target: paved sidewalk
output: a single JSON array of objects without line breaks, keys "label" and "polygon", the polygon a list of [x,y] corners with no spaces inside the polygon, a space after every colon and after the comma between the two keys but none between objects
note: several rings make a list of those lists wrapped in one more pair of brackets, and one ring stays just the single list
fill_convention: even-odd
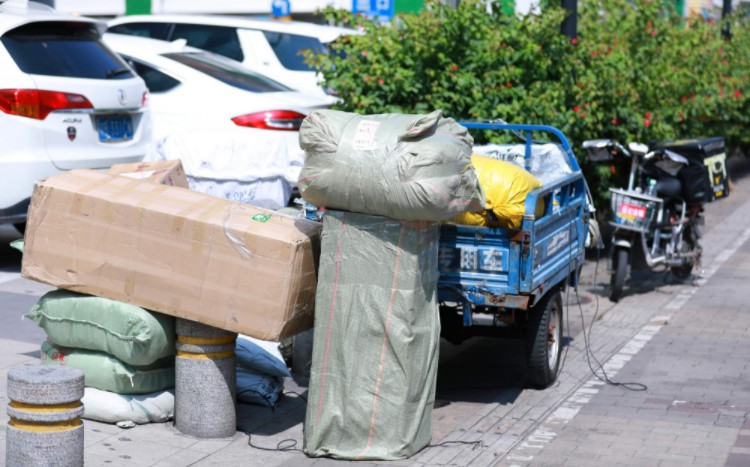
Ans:
[{"label": "paved sidewalk", "polygon": [[[630,341],[603,365],[610,380],[621,385],[604,384],[599,378],[591,378],[528,438],[502,460],[501,465],[568,466],[633,465],[652,466],[750,466],[750,283],[750,204],[744,184],[734,193],[736,209],[725,214],[720,228],[713,228],[704,239],[704,274],[695,284],[659,288],[658,292],[668,297],[666,302],[654,293],[628,296],[607,317],[610,322],[620,313],[651,315]],[[708,213],[709,226],[721,219]],[[596,335],[591,337],[595,345],[600,339]],[[595,327],[595,333],[607,336]]]}]

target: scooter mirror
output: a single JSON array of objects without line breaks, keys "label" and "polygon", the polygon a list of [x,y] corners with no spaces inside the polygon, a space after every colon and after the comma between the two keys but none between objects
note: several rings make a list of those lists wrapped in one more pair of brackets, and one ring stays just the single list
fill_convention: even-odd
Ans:
[{"label": "scooter mirror", "polygon": [[612,149],[614,146],[614,141],[607,139],[599,139],[595,140],[585,140],[582,145],[586,151],[590,160],[594,162],[603,162],[612,160]]},{"label": "scooter mirror", "polygon": [[583,149],[602,149],[607,148],[613,146],[612,140],[608,139],[597,139],[593,140],[587,140],[583,142]]},{"label": "scooter mirror", "polygon": [[646,144],[634,142],[630,142],[632,143],[629,143],[628,147],[631,152],[636,155],[641,156],[645,155],[648,151],[648,147]]}]

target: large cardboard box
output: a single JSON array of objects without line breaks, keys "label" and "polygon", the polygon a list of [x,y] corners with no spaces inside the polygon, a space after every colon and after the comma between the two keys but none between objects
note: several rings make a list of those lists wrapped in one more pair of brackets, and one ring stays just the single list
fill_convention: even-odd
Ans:
[{"label": "large cardboard box", "polygon": [[175,159],[176,160],[148,161],[113,165],[108,171],[108,173],[125,176],[155,183],[186,188],[190,187],[181,160]]},{"label": "large cardboard box", "polygon": [[320,224],[181,188],[161,185],[95,171],[73,170],[49,178],[37,184],[32,198],[27,225],[22,270],[24,277],[62,288],[135,304],[141,307],[266,340],[276,340],[312,328],[316,282],[315,255],[320,235]]}]

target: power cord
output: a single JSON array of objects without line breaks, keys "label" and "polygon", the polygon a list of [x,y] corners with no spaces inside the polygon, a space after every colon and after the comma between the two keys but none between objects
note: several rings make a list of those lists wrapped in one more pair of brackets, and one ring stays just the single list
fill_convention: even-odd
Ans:
[{"label": "power cord", "polygon": [[303,450],[297,447],[297,441],[293,439],[285,439],[279,442],[275,448],[264,447],[253,444],[252,439],[252,434],[246,433],[248,436],[248,445],[256,449],[265,451],[282,452],[303,452]]},{"label": "power cord", "polygon": [[[248,445],[256,449],[273,452],[304,452],[303,450],[297,447],[298,441],[290,438],[282,440],[277,443],[276,447],[266,447],[257,445],[252,442],[252,436],[250,433],[246,433],[248,436]],[[445,447],[451,445],[471,445],[473,450],[479,447],[486,447],[482,440],[472,441],[457,441],[444,441],[426,446],[426,448],[433,447]],[[283,395],[294,394],[306,402],[308,400],[302,395],[293,391],[288,391],[283,393]]]},{"label": "power cord", "polygon": [[444,447],[452,444],[467,445],[473,445],[472,451],[479,447],[487,447],[480,439],[476,441],[446,441],[434,444],[431,444],[425,447]]},{"label": "power cord", "polygon": [[[633,391],[645,391],[649,388],[645,384],[637,382],[619,382],[611,380],[606,373],[601,362],[596,357],[590,347],[590,340],[594,322],[596,322],[599,311],[599,297],[595,294],[595,312],[589,325],[588,334],[587,332],[581,304],[578,294],[578,289],[576,286],[575,292],[578,303],[584,339],[584,344],[588,366],[595,377],[604,383]],[[593,283],[597,285],[597,278],[600,259],[600,250],[597,248],[597,258],[595,266]],[[598,369],[601,373],[600,375],[591,363],[592,358],[597,363]]]}]

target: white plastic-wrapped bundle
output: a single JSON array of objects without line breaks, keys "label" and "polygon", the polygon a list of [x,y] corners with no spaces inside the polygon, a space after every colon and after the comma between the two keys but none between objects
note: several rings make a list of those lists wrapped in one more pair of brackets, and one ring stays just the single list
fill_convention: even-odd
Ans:
[{"label": "white plastic-wrapped bundle", "polygon": [[532,144],[529,159],[525,159],[526,148],[525,144],[492,144],[480,146],[474,146],[473,151],[478,154],[512,163],[520,167],[525,168],[545,185],[553,183],[557,180],[573,172],[567,160],[564,150],[561,145],[550,143]]},{"label": "white plastic-wrapped bundle", "polygon": [[300,148],[295,134],[281,131],[277,132],[240,128],[233,131],[207,132],[183,132],[171,134],[159,142],[153,150],[147,154],[145,160],[165,160],[180,159],[185,169],[190,189],[222,198],[269,209],[278,209],[286,206],[303,165],[304,153]]},{"label": "white plastic-wrapped bundle", "polygon": [[301,195],[308,202],[316,206],[384,216],[395,219],[441,221],[465,212],[484,209],[485,199],[470,159],[473,140],[466,129],[450,118],[444,118],[440,110],[424,115],[385,114],[375,115],[361,115],[331,110],[320,110],[309,115],[304,121],[300,130],[300,146],[306,151],[306,159],[298,183]]}]

